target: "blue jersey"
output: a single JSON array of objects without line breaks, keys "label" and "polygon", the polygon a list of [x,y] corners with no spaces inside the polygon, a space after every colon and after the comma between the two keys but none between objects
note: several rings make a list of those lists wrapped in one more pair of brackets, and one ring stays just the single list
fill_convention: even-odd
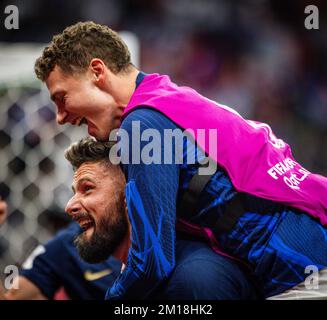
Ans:
[{"label": "blue jersey", "polygon": [[121,262],[114,258],[110,257],[107,261],[97,264],[90,264],[85,262],[79,257],[78,252],[73,243],[75,238],[82,230],[77,223],[74,222],[60,232],[46,244],[37,247],[23,265],[23,268],[20,274],[28,279],[37,286],[45,297],[52,299],[59,288],[63,286],[70,299],[104,299],[106,290],[111,287],[114,281],[120,272]]},{"label": "blue jersey", "polygon": [[[177,206],[191,179],[198,169],[199,161],[206,155],[191,141],[185,138],[182,148],[183,164],[158,164],[132,163],[132,155],[136,147],[131,138],[128,146],[121,144],[122,155],[129,154],[130,163],[121,165],[127,179],[126,196],[132,228],[132,245],[125,270],[105,296],[110,299],[133,297],[133,292],[137,292],[139,297],[148,297],[155,288],[170,275],[175,265],[175,226],[177,211]],[[241,217],[232,231],[227,234],[216,235],[226,252],[247,262],[252,268],[258,282],[263,289],[265,298],[277,294],[303,281],[307,277],[306,267],[312,265],[320,269],[327,267],[327,230],[308,215],[271,202],[255,201],[255,199]],[[225,171],[219,168],[200,196],[197,213],[186,217],[192,222],[208,227],[212,227],[212,221],[217,219],[224,211],[227,202],[233,198],[237,193]],[[156,129],[163,139],[164,130],[179,128],[172,121],[157,111],[146,108],[138,108],[130,113],[123,121],[121,127],[132,137],[133,120],[140,123],[140,137],[148,129]],[[187,164],[187,153],[195,153],[196,164]],[[164,143],[160,145],[161,153],[161,163],[164,162]],[[150,143],[141,140],[140,151]],[[137,83],[142,82],[143,73],[139,73]],[[174,153],[175,145],[172,147],[173,158],[180,156]],[[183,212],[184,217],[188,214]],[[178,145],[176,150],[180,150]]]}]

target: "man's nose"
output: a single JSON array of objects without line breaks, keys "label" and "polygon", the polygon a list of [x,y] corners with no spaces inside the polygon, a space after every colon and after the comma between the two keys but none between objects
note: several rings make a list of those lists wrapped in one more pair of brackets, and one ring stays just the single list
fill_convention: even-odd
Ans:
[{"label": "man's nose", "polygon": [[67,116],[67,112],[65,111],[58,111],[57,114],[56,120],[59,125],[61,125],[65,124]]},{"label": "man's nose", "polygon": [[65,211],[67,213],[71,216],[74,216],[72,215],[76,214],[81,211],[81,206],[79,202],[75,198],[75,196],[68,201],[68,202],[66,206]]}]

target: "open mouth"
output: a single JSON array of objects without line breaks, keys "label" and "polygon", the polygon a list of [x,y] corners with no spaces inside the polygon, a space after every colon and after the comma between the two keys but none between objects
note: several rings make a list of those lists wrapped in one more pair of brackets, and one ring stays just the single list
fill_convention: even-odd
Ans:
[{"label": "open mouth", "polygon": [[77,217],[73,219],[80,225],[80,226],[83,230],[85,232],[89,230],[95,226],[95,223],[93,219],[89,217]]},{"label": "open mouth", "polygon": [[95,136],[96,131],[94,130],[96,129],[94,125],[92,123],[88,122],[87,123],[88,127],[88,131],[89,135],[94,136]]},{"label": "open mouth", "polygon": [[86,231],[94,226],[94,222],[92,221],[83,221],[78,223],[80,224],[80,225],[83,230]]},{"label": "open mouth", "polygon": [[86,119],[87,118],[79,118],[72,124],[75,125],[80,126],[84,124],[86,124],[87,126],[88,123]]},{"label": "open mouth", "polygon": [[88,124],[88,120],[87,122],[86,118],[82,118],[79,124],[79,126],[84,125],[84,124],[87,125]]}]

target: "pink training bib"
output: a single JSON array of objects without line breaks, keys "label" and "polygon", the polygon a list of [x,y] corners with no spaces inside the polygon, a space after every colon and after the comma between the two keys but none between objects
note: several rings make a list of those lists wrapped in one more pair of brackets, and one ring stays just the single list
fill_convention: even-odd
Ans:
[{"label": "pink training bib", "polygon": [[[236,190],[281,203],[302,210],[319,219],[322,224],[327,226],[327,178],[320,175],[309,172],[294,160],[290,147],[282,139],[277,139],[268,125],[263,123],[246,120],[233,109],[217,103],[202,96],[192,89],[187,87],[180,87],[170,81],[169,77],[156,74],[150,74],[145,77],[134,93],[125,109],[123,117],[136,108],[147,106],[159,111],[183,129],[191,129],[195,132],[199,129],[205,129],[205,139],[197,139],[197,134],[193,135],[199,146],[227,172]],[[217,129],[217,152],[212,152],[209,147],[209,129]]]}]

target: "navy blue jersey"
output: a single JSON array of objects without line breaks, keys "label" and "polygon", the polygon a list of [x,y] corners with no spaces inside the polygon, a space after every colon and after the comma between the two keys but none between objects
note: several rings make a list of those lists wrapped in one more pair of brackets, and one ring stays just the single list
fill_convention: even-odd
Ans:
[{"label": "navy blue jersey", "polygon": [[[120,272],[121,264],[117,259],[109,258],[105,263],[89,264],[80,259],[73,243],[74,238],[82,231],[77,223],[73,223],[61,231],[51,240],[43,246],[38,246],[26,261],[21,274],[35,284],[47,299],[52,299],[59,288],[63,286],[71,299],[94,299],[103,300],[106,292]],[[178,264],[167,281],[163,281],[149,299],[165,299],[169,300],[176,299],[190,300],[199,299],[256,299],[257,296],[252,284],[244,273],[242,269],[227,258],[216,255],[207,245],[184,236],[180,236],[176,243],[176,259]]]},{"label": "navy blue jersey", "polygon": [[37,247],[23,265],[23,268],[20,274],[28,279],[36,285],[45,297],[52,299],[59,288],[63,286],[70,299],[104,299],[106,290],[111,287],[114,281],[120,272],[121,266],[121,262],[114,258],[110,257],[107,261],[97,264],[91,264],[87,263],[80,258],[77,250],[73,243],[75,238],[82,230],[77,223],[73,222],[68,227],[57,233],[55,237],[45,244]]},{"label": "navy blue jersey", "polygon": [[[172,149],[173,158],[183,156],[183,164],[158,164],[132,163],[132,155],[137,145],[130,138],[129,145],[121,144],[122,155],[131,157],[128,165],[123,163],[122,167],[127,180],[126,196],[132,228],[132,244],[126,268],[106,295],[110,300],[133,296],[136,291],[139,297],[148,297],[155,288],[170,275],[175,266],[175,224],[177,212],[177,206],[192,177],[198,170],[199,162],[205,155],[192,141],[185,139],[182,146],[176,150],[182,150],[181,155],[175,153],[175,145]],[[251,265],[258,281],[267,297],[280,293],[304,280],[307,275],[306,266],[313,265],[320,269],[327,266],[327,230],[306,214],[270,202],[263,207],[268,209],[262,214],[261,201],[254,200],[248,211],[244,213],[231,233],[218,235],[218,239],[225,250],[232,255],[242,259]],[[212,227],[212,216],[218,218],[224,211],[225,206],[237,193],[225,171],[219,168],[200,196],[197,213],[186,218],[190,221],[208,227]],[[163,139],[165,129],[177,129],[177,125],[159,112],[148,108],[139,108],[129,113],[120,127],[128,132],[129,138],[133,136],[133,123],[139,122],[141,136],[148,129],[157,129]],[[196,164],[187,164],[187,153],[195,153]],[[164,143],[160,143],[161,163],[164,163]],[[140,145],[140,150],[150,143],[144,138]],[[142,82],[143,73],[139,73],[137,83]],[[184,217],[188,214],[183,212]]]}]

